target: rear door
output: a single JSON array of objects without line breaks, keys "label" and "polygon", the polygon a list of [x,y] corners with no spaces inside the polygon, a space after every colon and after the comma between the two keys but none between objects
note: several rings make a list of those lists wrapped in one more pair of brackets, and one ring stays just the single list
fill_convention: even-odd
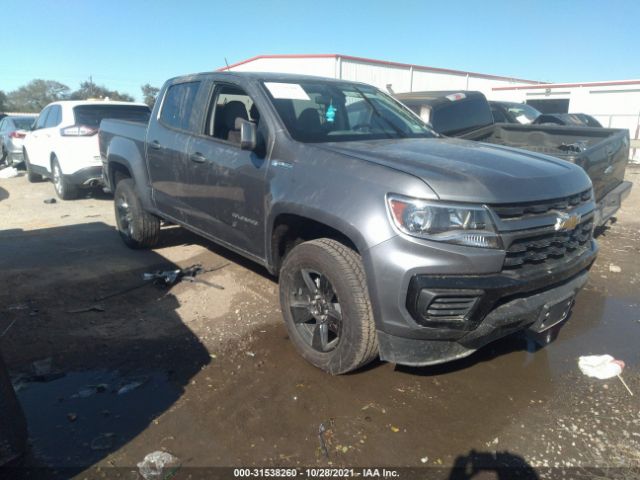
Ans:
[{"label": "rear door", "polygon": [[171,84],[167,88],[163,97],[157,119],[151,119],[147,133],[146,150],[149,174],[153,196],[156,206],[162,213],[175,220],[184,223],[187,217],[186,212],[187,206],[185,189],[189,174],[187,152],[189,141],[194,132],[199,130],[201,116],[196,102],[201,86],[202,81],[196,80]]},{"label": "rear door", "polygon": [[258,138],[268,139],[266,125],[260,125],[260,113],[251,96],[239,85],[229,82],[219,82],[214,85],[209,100],[203,131],[192,139],[189,148],[189,183],[187,191],[187,200],[189,204],[189,224],[233,246],[260,258],[264,258],[264,199],[266,180],[266,162],[264,152],[241,150],[237,119],[253,121],[258,126]]},{"label": "rear door", "polygon": [[48,106],[43,109],[39,115],[34,126],[34,130],[30,134],[25,146],[29,159],[29,163],[41,167],[47,167],[48,162],[46,160],[45,148],[47,133],[44,131],[47,118],[49,114],[52,110],[52,106]]}]

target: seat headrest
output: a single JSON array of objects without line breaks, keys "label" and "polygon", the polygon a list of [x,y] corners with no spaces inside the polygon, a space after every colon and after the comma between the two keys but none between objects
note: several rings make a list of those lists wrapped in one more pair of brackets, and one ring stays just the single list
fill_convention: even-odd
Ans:
[{"label": "seat headrest", "polygon": [[239,101],[230,101],[224,108],[224,122],[227,129],[232,130],[236,130],[236,119],[241,118],[239,119],[248,120],[248,116],[245,105]]}]

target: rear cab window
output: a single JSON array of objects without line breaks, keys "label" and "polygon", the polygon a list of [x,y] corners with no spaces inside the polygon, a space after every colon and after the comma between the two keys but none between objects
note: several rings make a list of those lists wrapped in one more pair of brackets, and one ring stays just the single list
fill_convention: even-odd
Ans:
[{"label": "rear cab window", "polygon": [[460,100],[454,100],[442,105],[435,106],[432,111],[430,121],[435,130],[444,134],[454,134],[486,126],[494,123],[493,116],[487,102],[484,98],[471,97]]},{"label": "rear cab window", "polygon": [[109,105],[93,104],[91,105],[79,105],[73,108],[75,124],[90,127],[95,129],[99,128],[100,123],[103,119],[107,118],[140,122],[148,122],[150,115],[150,110],[147,106],[139,105]]}]

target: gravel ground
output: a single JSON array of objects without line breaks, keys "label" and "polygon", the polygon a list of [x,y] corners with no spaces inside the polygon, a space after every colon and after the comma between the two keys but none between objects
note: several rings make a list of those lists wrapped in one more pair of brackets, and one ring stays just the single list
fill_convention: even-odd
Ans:
[{"label": "gravel ground", "polygon": [[[114,229],[112,198],[96,193],[72,202],[43,203],[55,195],[51,183],[29,184],[24,176],[0,180],[0,347],[11,371],[30,426],[30,451],[24,463],[29,467],[57,467],[62,477],[94,478],[111,474],[132,478],[137,463],[150,451],[165,450],[180,458],[182,474],[195,474],[213,466],[375,466],[424,468],[436,478],[472,478],[450,474],[453,466],[490,471],[505,465],[517,466],[526,478],[636,478],[640,473],[640,424],[639,405],[640,273],[640,167],[629,168],[627,178],[637,184],[613,224],[597,237],[601,251],[571,317],[553,344],[534,352],[520,336],[503,339],[460,361],[443,366],[417,369],[378,363],[351,375],[331,377],[306,364],[293,350],[282,324],[277,295],[277,280],[251,262],[173,226],[164,229],[161,246],[152,251],[128,251]],[[623,377],[635,395],[631,396],[618,379],[600,381],[584,377],[576,367],[579,355],[608,353],[627,362]],[[182,282],[169,289],[142,282],[141,273],[196,265],[205,267],[197,283]]]}]

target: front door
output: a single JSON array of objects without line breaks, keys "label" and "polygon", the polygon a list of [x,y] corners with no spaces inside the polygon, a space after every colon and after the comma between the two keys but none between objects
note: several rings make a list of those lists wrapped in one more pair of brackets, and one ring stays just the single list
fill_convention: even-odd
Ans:
[{"label": "front door", "polygon": [[239,120],[248,120],[258,124],[258,138],[267,138],[266,129],[260,125],[260,115],[251,97],[239,86],[229,83],[220,83],[215,85],[209,102],[208,111],[202,134],[193,137],[189,147],[190,179],[188,187],[189,211],[189,224],[239,249],[262,258],[264,257],[264,200],[267,164],[264,152],[245,151],[240,148]]}]

